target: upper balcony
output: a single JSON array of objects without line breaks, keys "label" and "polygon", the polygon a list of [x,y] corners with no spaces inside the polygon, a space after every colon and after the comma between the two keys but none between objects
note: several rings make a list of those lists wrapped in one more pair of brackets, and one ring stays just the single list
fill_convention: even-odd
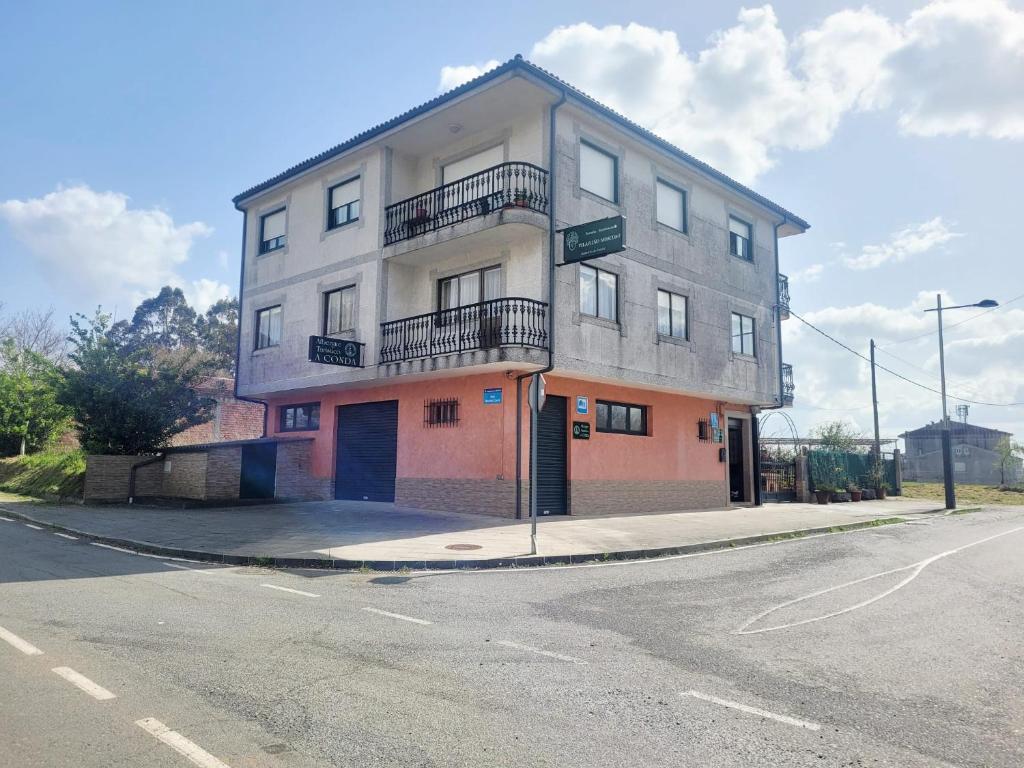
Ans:
[{"label": "upper balcony", "polygon": [[411,197],[386,207],[385,216],[384,245],[390,245],[469,220],[506,209],[526,209],[545,214],[548,208],[548,174],[546,170],[527,162],[506,162]]},{"label": "upper balcony", "polygon": [[793,365],[782,363],[782,404],[785,406],[792,406],[794,402],[795,385],[793,375]]},{"label": "upper balcony", "polygon": [[779,273],[778,278],[779,308],[780,319],[784,320],[790,318],[790,303],[789,280],[787,275]]}]

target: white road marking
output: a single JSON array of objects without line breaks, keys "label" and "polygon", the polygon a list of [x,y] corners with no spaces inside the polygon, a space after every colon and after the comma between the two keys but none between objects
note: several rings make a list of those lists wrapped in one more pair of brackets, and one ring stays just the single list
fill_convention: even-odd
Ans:
[{"label": "white road marking", "polygon": [[496,644],[519,650],[530,652],[555,659],[581,665],[587,665],[586,661],[578,658],[541,649],[526,645],[519,644],[508,640],[500,640]]},{"label": "white road marking", "polygon": [[15,520],[11,518],[0,516],[0,521],[13,522],[15,522]]},{"label": "white road marking", "polygon": [[139,554],[134,551],[129,549],[124,548],[97,542],[90,542],[92,546],[99,547],[111,550],[129,554],[134,555]]},{"label": "white road marking", "polygon": [[30,643],[22,639],[0,626],[0,638],[15,648],[27,655],[42,655],[42,651]]},{"label": "white road marking", "polygon": [[370,607],[364,607],[363,610],[365,611],[392,618],[406,621],[422,625],[432,625],[433,622],[386,611]]},{"label": "white road marking", "polygon": [[269,584],[262,584],[259,586],[291,593],[303,596],[315,598],[319,598],[320,595],[300,590]]},{"label": "white road marking", "polygon": [[[941,559],[977,545],[1024,530],[1024,525],[938,554],[912,564],[874,574],[821,590],[781,603],[762,612],[750,619],[731,633],[739,635],[754,634],[775,631],[829,619],[863,608],[892,594],[911,582],[929,565]],[[874,579],[902,572],[911,570],[910,575],[891,588],[849,607],[819,616],[789,623],[755,629],[747,629],[765,617],[781,609],[813,598]]]},{"label": "white road marking", "polygon": [[695,698],[729,708],[774,720],[786,724],[814,731],[820,730],[820,724],[774,713],[744,704],[715,697],[693,690],[679,694]]},{"label": "white road marking", "polygon": [[177,732],[170,729],[163,723],[153,718],[147,718],[136,721],[136,724],[162,742],[175,750],[195,764],[204,768],[229,768],[229,766]]},{"label": "white road marking", "polygon": [[62,538],[70,540],[78,540],[78,537],[58,532],[55,532],[54,536],[55,535]]},{"label": "white road marking", "polygon": [[39,526],[34,524],[28,523],[24,523],[25,526],[35,530],[43,530],[42,526]]},{"label": "white road marking", "polygon": [[211,575],[212,571],[184,566],[176,563],[168,562],[164,562],[163,564],[168,567],[191,572],[201,575]]},{"label": "white road marking", "polygon": [[77,687],[90,695],[94,698],[101,701],[108,700],[116,698],[115,694],[93,682],[83,675],[68,667],[56,667],[51,670]]}]

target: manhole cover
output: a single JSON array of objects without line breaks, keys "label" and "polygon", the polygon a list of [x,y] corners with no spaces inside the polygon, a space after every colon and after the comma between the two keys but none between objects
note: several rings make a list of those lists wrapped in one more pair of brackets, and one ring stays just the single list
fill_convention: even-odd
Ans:
[{"label": "manhole cover", "polygon": [[482,549],[482,545],[464,544],[452,544],[445,547],[447,550],[464,551],[477,550]]}]

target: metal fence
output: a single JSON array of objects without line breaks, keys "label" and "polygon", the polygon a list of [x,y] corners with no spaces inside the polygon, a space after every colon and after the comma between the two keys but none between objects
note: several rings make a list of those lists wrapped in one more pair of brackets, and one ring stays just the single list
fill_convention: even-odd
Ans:
[{"label": "metal fence", "polygon": [[[845,452],[818,450],[812,450],[807,453],[808,478],[811,490],[824,486],[844,489],[851,485],[863,488],[873,488],[875,484],[871,474],[875,456],[871,453]],[[883,479],[892,493],[899,493],[894,455],[882,452]]]}]

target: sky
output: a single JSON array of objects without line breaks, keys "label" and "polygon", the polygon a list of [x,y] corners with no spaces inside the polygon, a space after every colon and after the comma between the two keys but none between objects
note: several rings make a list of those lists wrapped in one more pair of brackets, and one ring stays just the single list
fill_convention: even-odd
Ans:
[{"label": "sky", "polygon": [[[1024,166],[1024,5],[1000,0],[919,0],[915,2],[775,2],[769,5],[687,2],[434,3],[221,2],[12,4],[0,36],[0,299],[6,312],[52,307],[60,318],[100,306],[122,317],[164,284],[179,285],[198,308],[237,291],[242,218],[229,201],[237,193],[519,52],[804,218],[813,228],[780,242],[781,269],[790,275],[793,313],[864,355],[872,337],[879,345],[878,362],[916,385],[883,370],[878,374],[881,435],[888,438],[941,417],[935,313],[924,313],[940,293],[948,305],[994,299],[1005,305],[994,311],[959,309],[945,315],[949,406],[971,399],[970,421],[1023,435],[1024,401],[1024,261],[1020,257],[1020,174]],[[794,365],[797,406],[765,422],[766,435],[806,434],[821,422],[841,419],[867,434],[872,430],[868,365],[792,317],[784,323],[784,357]]]}]

